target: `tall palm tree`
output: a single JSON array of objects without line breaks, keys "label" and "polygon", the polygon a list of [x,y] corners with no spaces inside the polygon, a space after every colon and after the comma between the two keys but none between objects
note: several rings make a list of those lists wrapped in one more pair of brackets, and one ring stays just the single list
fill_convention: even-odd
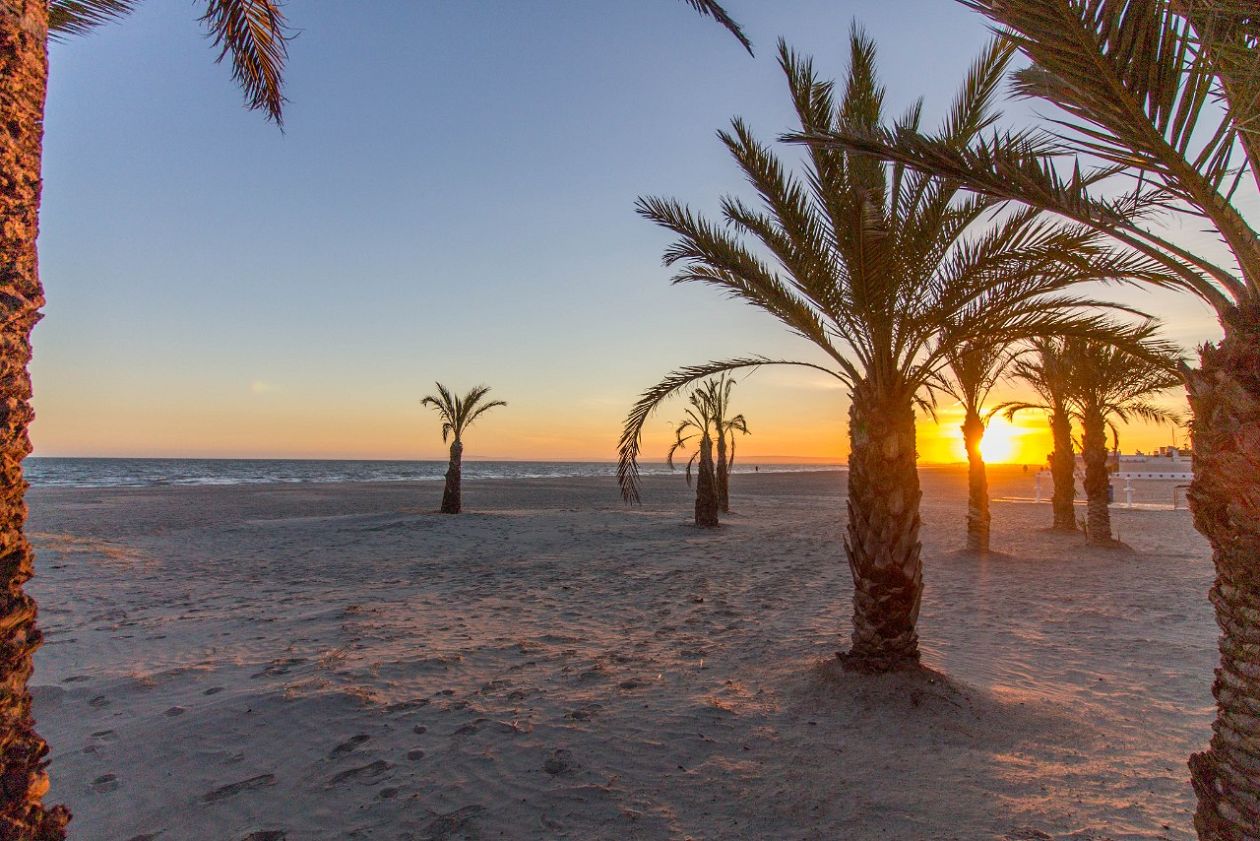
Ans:
[{"label": "tall palm tree", "polygon": [[[31,330],[40,317],[45,295],[38,275],[36,242],[41,186],[42,131],[47,80],[47,36],[77,35],[125,14],[138,3],[134,0],[5,0],[0,3],[0,113],[5,114],[0,136],[0,691],[0,775],[4,790],[0,800],[0,837],[15,839],[63,839],[69,812],[63,807],[44,808],[42,799],[48,788],[46,769],[47,744],[34,730],[27,684],[32,668],[32,655],[42,641],[34,602],[23,588],[33,573],[33,554],[24,530],[27,511],[21,462],[31,450],[28,429],[33,417],[29,370]],[[283,99],[279,81],[286,53],[286,31],[279,3],[271,0],[205,0],[202,19],[223,58],[230,57],[235,80],[243,87],[248,107],[263,110],[278,123]]]},{"label": "tall palm tree", "polygon": [[[46,809],[41,802],[48,787],[46,768],[47,745],[34,729],[27,686],[33,654],[42,642],[35,603],[23,588],[33,573],[33,553],[24,532],[27,511],[21,463],[31,449],[28,432],[33,416],[29,370],[31,330],[40,317],[45,296],[38,272],[36,243],[41,193],[42,145],[48,69],[47,38],[79,35],[131,13],[141,0],[0,0],[0,112],[5,116],[0,131],[0,691],[0,777],[4,782],[4,797],[0,799],[0,837],[19,839],[61,839],[70,814],[62,807]],[[282,118],[282,76],[286,55],[287,35],[281,0],[199,0],[203,21],[222,59],[230,58],[233,77],[244,91],[248,108],[263,110],[278,125]],[[685,0],[691,7],[727,28],[751,54],[751,44],[738,25],[715,0]]]},{"label": "tall palm tree", "polygon": [[735,457],[735,436],[737,432],[745,435],[750,434],[745,417],[741,414],[728,417],[731,392],[736,380],[724,372],[718,379],[708,381],[705,385],[714,416],[714,425],[716,444],[716,458],[715,471],[718,505],[722,513],[730,513],[729,494],[729,480]]},{"label": "tall palm tree", "polygon": [[1151,398],[1183,382],[1177,370],[1180,359],[1168,346],[1151,346],[1149,355],[1140,357],[1110,343],[1081,339],[1067,339],[1064,350],[1068,395],[1082,427],[1082,452],[1085,465],[1084,485],[1087,497],[1086,538],[1092,545],[1114,545],[1109,512],[1110,477],[1107,467],[1107,429],[1111,428],[1118,444],[1115,421],[1126,422],[1133,418],[1154,422],[1178,422],[1177,415],[1151,402]]},{"label": "tall palm tree", "polygon": [[[1254,0],[961,0],[988,17],[1033,64],[1016,75],[1016,93],[1058,106],[1063,116],[1048,129],[998,134],[965,149],[911,130],[888,133],[852,126],[796,138],[833,151],[860,151],[957,181],[978,195],[1005,198],[1054,212],[1103,232],[1168,267],[1177,277],[1177,285],[1209,303],[1218,314],[1224,337],[1200,348],[1198,369],[1183,371],[1193,417],[1194,472],[1189,497],[1196,526],[1212,545],[1216,579],[1210,595],[1220,630],[1220,665],[1213,687],[1218,712],[1209,749],[1190,758],[1192,780],[1198,799],[1194,825],[1203,839],[1255,838],[1260,819],[1260,775],[1255,744],[1260,743],[1260,643],[1260,451],[1260,235],[1234,198],[1241,185],[1260,188],[1260,27]],[[1232,259],[1222,262],[1170,240],[1151,212],[1163,209],[1185,214],[1216,232]],[[1102,197],[1097,185],[1110,176],[1133,176],[1134,189],[1117,199]],[[1066,176],[1058,168],[1059,157],[1080,154],[1103,163],[1088,173],[1077,164]]]},{"label": "tall palm tree", "polygon": [[[719,135],[762,201],[759,209],[730,196],[722,201],[725,226],[703,219],[675,200],[640,198],[639,212],[680,237],[665,253],[666,264],[682,264],[675,281],[708,283],[771,314],[822,352],[824,363],[747,357],[680,369],[643,394],[628,416],[620,443],[619,477],[626,500],[638,500],[636,460],[642,426],[659,402],[692,382],[731,369],[790,363],[823,372],[843,383],[851,395],[848,518],[845,548],[855,587],[851,650],[843,659],[848,668],[882,672],[918,662],[917,620],[922,590],[914,409],[917,392],[946,364],[945,349],[982,337],[1005,343],[1047,333],[1092,332],[1105,320],[1080,311],[1097,302],[1062,291],[1076,281],[1161,272],[1153,262],[1117,253],[1082,226],[1051,224],[1028,211],[991,218],[994,203],[982,198],[960,200],[953,183],[821,148],[806,156],[804,178],[793,176],[770,148],[758,142],[741,119]],[[839,101],[806,61],[780,43],[780,61],[803,131],[815,131],[850,122],[872,128],[884,124],[883,91],[876,79],[874,44],[856,28],[852,31],[850,68]],[[996,42],[984,51],[969,73],[942,129],[952,142],[966,146],[993,119],[991,104],[1012,49]],[[897,123],[906,129],[919,125],[917,106]],[[983,233],[964,233],[982,218],[993,222]],[[761,248],[774,257],[774,268],[758,255]]]},{"label": "tall palm tree", "polygon": [[690,486],[693,465],[697,468],[696,496],[694,510],[694,522],[697,527],[709,528],[718,526],[720,505],[718,472],[713,459],[714,435],[722,436],[718,422],[716,397],[720,392],[717,382],[712,380],[690,393],[688,400],[690,407],[684,410],[684,417],[675,430],[675,440],[667,454],[667,462],[672,469],[675,452],[686,448],[693,440],[696,445],[696,451],[687,464],[686,477]]},{"label": "tall palm tree", "polygon": [[986,467],[981,447],[988,424],[1001,407],[984,408],[989,396],[1014,358],[1011,348],[980,339],[967,341],[955,347],[945,348],[946,367],[929,385],[954,397],[965,411],[961,429],[968,460],[968,504],[966,538],[966,549],[971,552],[986,554],[990,551],[990,511]]},{"label": "tall palm tree", "polygon": [[485,385],[474,387],[462,397],[452,395],[446,386],[439,382],[435,385],[438,394],[424,397],[420,403],[435,410],[442,421],[441,427],[443,442],[450,440],[449,460],[440,512],[448,514],[459,514],[462,506],[462,469],[463,435],[475,420],[491,408],[508,405],[504,401],[498,400],[483,402],[490,389]]},{"label": "tall palm tree", "polygon": [[1039,337],[1030,342],[1029,352],[1016,358],[1011,367],[1012,377],[1030,386],[1038,397],[1038,401],[1010,401],[1001,406],[1009,420],[1021,411],[1034,410],[1046,412],[1054,448],[1049,457],[1053,487],[1052,498],[1052,530],[1070,532],[1077,530],[1074,506],[1075,496],[1075,448],[1072,435],[1072,415],[1067,383],[1068,371],[1064,358],[1064,339]]}]

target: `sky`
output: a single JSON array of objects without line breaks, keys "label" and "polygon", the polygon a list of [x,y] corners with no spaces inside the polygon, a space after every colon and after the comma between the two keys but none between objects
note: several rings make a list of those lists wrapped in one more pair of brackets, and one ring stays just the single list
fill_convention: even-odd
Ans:
[{"label": "sky", "polygon": [[[127,20],[52,47],[40,261],[49,304],[35,335],[35,455],[326,458],[443,458],[438,421],[419,401],[438,379],[459,391],[483,382],[509,406],[484,415],[466,439],[466,458],[613,459],[621,422],[638,393],[678,366],[751,353],[816,361],[820,354],[763,313],[701,286],[671,286],[660,258],[671,237],[634,214],[637,195],[670,195],[711,213],[723,194],[749,195],[714,133],[739,114],[767,141],[793,127],[789,99],[773,54],[779,36],[814,59],[824,77],[844,74],[849,24],[857,19],[875,39],[892,114],[923,96],[927,125],[937,121],[988,32],[979,16],[945,0],[732,0],[726,5],[755,43],[754,59],[723,29],[676,0],[468,2],[294,0],[286,9],[297,36],[290,47],[284,132],[249,110],[197,23],[196,4],[148,2]],[[821,375],[768,367],[739,382],[734,397],[754,433],[740,447],[742,458],[843,460],[847,454],[846,393]],[[1136,303],[1169,320],[1168,335],[1188,347],[1219,334],[1209,309],[1188,297],[1142,292]],[[1043,417],[1028,415],[995,436],[994,455],[1038,463],[1050,447]],[[945,404],[938,425],[923,419],[918,445],[924,461],[962,460],[957,411]],[[1125,451],[1184,441],[1183,431],[1139,426],[1121,429]],[[646,429],[645,455],[663,455],[679,403],[667,404]],[[1004,106],[1015,124],[1034,119],[1028,103]],[[1185,398],[1174,392],[1164,403],[1181,410]]]}]

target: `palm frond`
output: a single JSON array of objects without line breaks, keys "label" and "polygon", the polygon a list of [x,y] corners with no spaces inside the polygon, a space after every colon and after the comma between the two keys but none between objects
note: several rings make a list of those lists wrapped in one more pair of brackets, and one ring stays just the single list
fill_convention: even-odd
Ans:
[{"label": "palm frond", "polygon": [[749,54],[753,56],[753,49],[750,41],[740,26],[724,9],[721,5],[713,0],[683,0],[700,14],[711,18],[729,31],[742,44]]},{"label": "palm frond", "polygon": [[50,36],[59,40],[69,36],[83,35],[100,26],[116,21],[129,15],[139,4],[141,0],[50,0],[48,8],[48,19]]},{"label": "palm frond", "polygon": [[262,110],[278,125],[283,125],[283,72],[287,57],[287,43],[290,36],[279,0],[204,0],[206,9],[201,18],[211,37],[214,46],[221,49],[217,61],[231,56],[233,78],[244,91],[247,105],[252,110]]}]

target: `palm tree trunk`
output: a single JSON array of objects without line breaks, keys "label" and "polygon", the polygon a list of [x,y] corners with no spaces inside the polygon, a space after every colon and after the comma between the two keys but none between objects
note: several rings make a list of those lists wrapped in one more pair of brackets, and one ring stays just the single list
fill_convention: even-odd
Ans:
[{"label": "palm tree trunk", "polygon": [[967,522],[967,549],[973,552],[988,553],[990,548],[990,515],[986,468],[980,447],[985,430],[984,422],[973,410],[968,409],[962,428],[963,437],[968,457],[969,488]]},{"label": "palm tree trunk", "polygon": [[451,445],[448,469],[445,475],[445,485],[440,512],[447,514],[458,514],[461,510],[462,451],[463,447],[462,443],[457,437]]},{"label": "palm tree trunk", "polygon": [[1193,461],[1194,471],[1189,497],[1196,527],[1212,545],[1216,576],[1210,595],[1221,634],[1219,641],[1220,662],[1212,689],[1218,706],[1209,749],[1190,758],[1191,779],[1199,801],[1194,823],[1201,839],[1208,841],[1255,841],[1260,838],[1260,307],[1253,305],[1226,318],[1224,340],[1218,345],[1201,349],[1201,368],[1188,374],[1189,399],[1194,415]]},{"label": "palm tree trunk", "polygon": [[1060,407],[1052,415],[1050,421],[1054,451],[1051,455],[1053,529],[1059,531],[1077,531],[1074,502],[1076,494],[1075,483],[1075,456],[1071,433],[1071,419],[1065,407]]},{"label": "palm tree trunk", "polygon": [[1107,468],[1108,455],[1105,420],[1098,408],[1086,407],[1082,415],[1082,446],[1085,469],[1084,483],[1087,499],[1086,540],[1091,544],[1108,545],[1114,543],[1112,535],[1109,508],[1110,475]]},{"label": "palm tree trunk", "polygon": [[891,395],[876,392],[869,383],[860,383],[854,390],[850,413],[851,448],[848,485],[848,519],[845,548],[854,583],[852,648],[840,656],[846,668],[867,672],[885,672],[917,664],[919,657],[916,627],[922,592],[922,572],[919,510],[921,495],[916,466],[914,412],[909,392]]},{"label": "palm tree trunk", "polygon": [[721,433],[717,439],[716,446],[717,452],[716,475],[716,488],[718,507],[722,513],[729,513],[730,509],[729,502],[729,467],[727,457],[727,450],[725,434]]},{"label": "palm tree trunk", "polygon": [[16,0],[0,8],[0,111],[4,116],[0,131],[0,839],[64,839],[69,813],[63,806],[46,809],[41,802],[49,786],[46,770],[47,744],[34,730],[28,681],[33,669],[32,656],[42,641],[35,602],[23,589],[33,573],[33,553],[24,533],[27,512],[22,461],[32,448],[27,431],[33,415],[28,365],[31,355],[30,336],[45,299],[39,279],[36,243],[41,185],[42,128],[47,76],[47,0]]},{"label": "palm tree trunk", "polygon": [[713,457],[713,442],[706,433],[701,439],[697,484],[697,490],[694,513],[695,525],[699,527],[715,527],[719,525],[717,487]]}]

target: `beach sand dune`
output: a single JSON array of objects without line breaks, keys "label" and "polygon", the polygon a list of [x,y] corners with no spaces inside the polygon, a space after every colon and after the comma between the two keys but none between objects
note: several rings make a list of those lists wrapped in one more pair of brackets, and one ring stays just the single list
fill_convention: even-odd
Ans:
[{"label": "beach sand dune", "polygon": [[[966,481],[956,469],[923,471],[927,591],[921,623],[926,671],[875,678],[849,676],[833,668],[849,627],[851,584],[843,558],[844,486],[841,473],[739,475],[733,480],[733,516],[712,533],[687,526],[688,496],[683,480],[649,479],[643,508],[623,508],[610,481],[589,479],[468,482],[463,516],[436,515],[441,483],[31,491],[40,572],[33,584],[48,636],[34,679],[39,728],[52,744],[52,798],[73,808],[72,837],[108,841],[363,839],[1190,839],[1191,796],[1184,759],[1209,738],[1215,632],[1206,596],[1212,565],[1186,511],[1114,510],[1115,529],[1134,551],[1090,551],[1078,537],[1047,534],[1048,505],[994,503],[994,546],[1006,555],[982,560],[961,554]],[[1016,468],[995,471],[994,495],[1031,496],[1031,479]]]}]

